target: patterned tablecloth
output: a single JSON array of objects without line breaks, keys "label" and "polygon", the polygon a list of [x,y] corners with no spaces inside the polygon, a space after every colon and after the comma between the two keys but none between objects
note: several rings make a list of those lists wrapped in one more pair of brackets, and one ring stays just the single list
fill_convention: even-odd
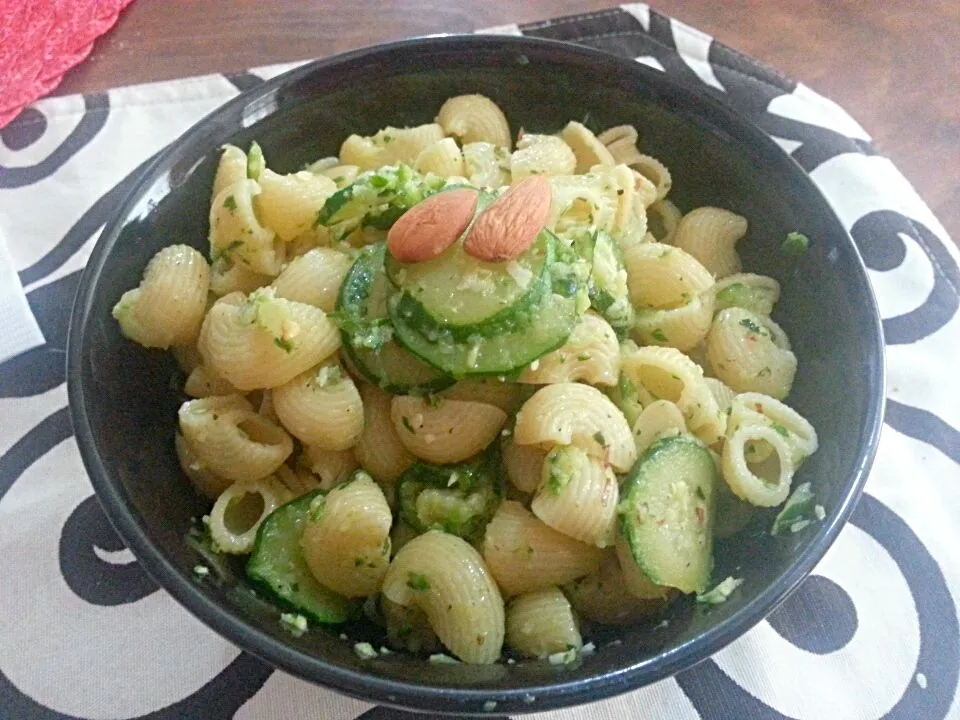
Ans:
[{"label": "patterned tablecloth", "polygon": [[[685,25],[635,3],[588,15],[487,31],[569,40],[630,57],[722,98],[762,127],[803,167],[828,198],[864,256],[883,317],[889,375],[885,424],[876,464],[852,520],[811,577],[784,605],[740,640],[693,669],[647,688],[599,703],[535,717],[760,720],[791,718],[846,720],[960,718],[958,601],[960,590],[960,391],[953,366],[960,357],[959,258],[944,229],[890,161],[874,152],[868,133],[836,104]],[[205,115],[240,92],[290,67],[283,66],[44,100],[29,109],[0,133],[0,553],[0,718],[7,720],[81,718],[221,719],[398,718],[398,711],[371,706],[276,672],[205,628],[151,581],[115,536],[93,495],[73,440],[65,390],[64,352],[68,312],[82,269],[101,228],[148,159]]]}]

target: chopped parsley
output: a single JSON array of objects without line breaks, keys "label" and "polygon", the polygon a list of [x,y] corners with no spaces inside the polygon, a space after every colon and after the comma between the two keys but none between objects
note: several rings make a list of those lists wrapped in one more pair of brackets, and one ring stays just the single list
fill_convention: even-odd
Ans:
[{"label": "chopped parsley", "polygon": [[230,195],[225,198],[224,203],[224,207],[228,209],[232,214],[237,208],[237,204],[234,195]]},{"label": "chopped parsley", "polygon": [[758,334],[762,334],[762,328],[750,318],[744,318],[739,321],[740,325],[745,328],[751,332]]},{"label": "chopped parsley", "polygon": [[785,254],[796,257],[802,255],[808,250],[810,242],[808,238],[803,234],[798,232],[790,232],[784,241],[781,245],[781,249]]},{"label": "chopped parsley", "polygon": [[571,647],[565,651],[553,653],[548,656],[548,660],[551,665],[565,665],[573,663],[577,657],[577,649]]},{"label": "chopped parsley", "polygon": [[607,445],[606,439],[601,431],[598,431],[593,434],[593,439],[602,446],[606,447]]},{"label": "chopped parsley", "polygon": [[773,423],[771,427],[778,434],[785,438],[789,438],[789,431],[783,426],[777,423]]},{"label": "chopped parsley", "polygon": [[308,510],[308,517],[311,522],[315,523],[319,523],[321,520],[325,511],[326,497],[322,495],[319,495],[311,501]]},{"label": "chopped parsley", "polygon": [[460,664],[460,661],[443,653],[436,653],[429,656],[429,662],[432,664],[447,664],[451,665],[456,664]]},{"label": "chopped parsley", "polygon": [[323,389],[327,389],[337,386],[342,380],[342,372],[339,365],[325,365],[317,372],[316,379],[317,386]]},{"label": "chopped parsley", "polygon": [[577,356],[577,360],[580,361],[588,361],[592,358],[590,353],[582,353]]},{"label": "chopped parsley", "polygon": [[724,603],[736,589],[743,584],[744,579],[739,578],[728,577],[712,589],[702,594],[697,594],[695,602],[709,605],[716,605]]},{"label": "chopped parsley", "polygon": [[663,331],[663,330],[658,328],[651,332],[651,337],[658,342],[667,343],[668,341],[667,337]]},{"label": "chopped parsley", "polygon": [[771,530],[771,535],[778,536],[798,532],[813,522],[813,518],[820,519],[820,513],[816,512],[815,502],[816,498],[810,483],[806,482],[798,486],[788,498],[779,514],[775,517]]},{"label": "chopped parsley", "polygon": [[275,337],[273,340],[274,345],[288,353],[292,352],[294,348],[293,342],[279,337]]},{"label": "chopped parsley", "polygon": [[365,660],[373,659],[379,656],[379,654],[375,648],[368,642],[359,642],[354,644],[353,648],[355,653],[360,659]]},{"label": "chopped parsley", "polygon": [[425,592],[430,590],[431,586],[427,578],[422,574],[414,572],[409,572],[406,583],[408,587],[416,592]]},{"label": "chopped parsley", "polygon": [[249,179],[258,180],[265,167],[265,159],[261,148],[257,142],[252,141],[247,156],[247,176]]},{"label": "chopped parsley", "polygon": [[299,637],[303,635],[308,630],[308,623],[307,619],[304,615],[297,613],[282,613],[280,618],[281,625],[294,636]]},{"label": "chopped parsley", "polygon": [[401,421],[405,429],[412,434],[415,434],[415,430],[409,420],[406,416],[402,416]]}]

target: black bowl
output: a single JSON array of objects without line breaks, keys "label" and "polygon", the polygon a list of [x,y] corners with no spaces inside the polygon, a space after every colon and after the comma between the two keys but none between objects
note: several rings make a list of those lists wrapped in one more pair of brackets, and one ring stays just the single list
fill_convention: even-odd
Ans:
[{"label": "black bowl", "polygon": [[[861,258],[843,227],[802,169],[757,128],[705,93],[694,92],[643,65],[577,46],[526,38],[465,36],[420,39],[357,51],[302,67],[266,83],[215,111],[166,150],[143,174],[100,238],[84,272],[71,323],[68,354],[70,410],[83,459],[106,514],[147,571],[186,608],[236,645],[293,674],[370,701],[435,712],[479,713],[495,701],[496,712],[538,711],[600,699],[648,684],[696,664],[746,632],[796,588],[830,546],[855,504],[873,458],[882,418],[884,377],[881,326]],[[599,650],[571,667],[531,661],[482,667],[436,665],[398,654],[362,662],[351,649],[370,629],[352,628],[350,642],[339,639],[340,628],[317,631],[296,640],[279,626],[276,613],[240,587],[198,582],[191,571],[199,559],[183,540],[190,523],[207,509],[178,469],[172,441],[179,396],[176,365],[166,354],[146,351],[121,337],[109,311],[124,290],[136,286],[147,260],[163,246],[177,241],[205,247],[209,194],[221,144],[260,142],[274,170],[294,171],[315,158],[336,153],[347,134],[430,121],[445,97],[474,91],[490,96],[504,110],[514,129],[555,132],[569,119],[591,118],[600,127],[630,122],[642,130],[642,149],[664,161],[675,178],[672,199],[684,209],[707,204],[729,208],[750,219],[749,237],[740,246],[746,268],[777,277],[784,291],[775,316],[790,335],[801,365],[789,403],[814,423],[822,440],[820,450],[804,465],[796,482],[811,481],[828,514],[823,523],[776,542],[768,533],[772,514],[762,513],[745,533],[717,546],[717,580],[733,574],[746,580],[732,600],[708,614],[688,602],[676,605],[665,628],[598,630],[591,635]],[[780,252],[782,239],[796,229],[813,239],[809,252],[797,259]]]}]

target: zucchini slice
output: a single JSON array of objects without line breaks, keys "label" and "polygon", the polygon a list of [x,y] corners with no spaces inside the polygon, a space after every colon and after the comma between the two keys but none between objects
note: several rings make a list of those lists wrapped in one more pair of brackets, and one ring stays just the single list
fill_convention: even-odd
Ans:
[{"label": "zucchini slice", "polygon": [[343,623],[355,618],[360,610],[360,603],[343,597],[317,582],[311,573],[300,550],[300,539],[313,499],[324,494],[321,489],[306,494],[278,508],[265,519],[258,531],[253,551],[246,565],[247,576],[280,604],[292,608],[318,623],[329,624]]},{"label": "zucchini slice", "polygon": [[428,335],[398,312],[397,295],[393,296],[388,306],[397,341],[415,355],[431,365],[457,378],[486,375],[505,376],[521,371],[534,360],[560,347],[568,338],[580,315],[577,298],[548,293],[540,304],[522,312],[528,317],[517,319],[517,324],[522,328],[493,337],[476,336],[463,341],[458,340],[449,332],[432,332]]},{"label": "zucchini slice", "polygon": [[557,240],[549,231],[543,230],[533,246],[516,259],[508,263],[491,263],[478,260],[464,252],[462,241],[455,243],[437,258],[423,263],[401,264],[391,258],[387,259],[388,275],[400,291],[396,311],[424,333],[447,332],[456,340],[466,340],[472,336],[492,337],[521,327],[530,317],[528,310],[538,304],[549,290],[548,272],[555,260]]},{"label": "zucchini slice", "polygon": [[708,450],[692,436],[680,435],[655,442],[637,462],[623,485],[618,510],[621,540],[626,543],[630,555],[644,573],[656,584],[676,588],[685,593],[702,593],[707,589],[713,564],[712,552],[716,486],[719,481],[716,466]]},{"label": "zucchini slice", "polygon": [[478,539],[500,504],[504,489],[496,454],[489,452],[479,458],[467,463],[442,466],[416,463],[401,476],[397,483],[397,499],[401,518],[420,533],[436,528],[471,541]]},{"label": "zucchini slice", "polygon": [[383,271],[386,248],[383,242],[364,248],[343,281],[338,299],[336,318],[341,329],[342,346],[350,364],[369,381],[394,394],[439,390],[452,384],[454,379],[420,360],[405,350],[392,339],[393,333],[387,314],[387,296],[392,290]]}]

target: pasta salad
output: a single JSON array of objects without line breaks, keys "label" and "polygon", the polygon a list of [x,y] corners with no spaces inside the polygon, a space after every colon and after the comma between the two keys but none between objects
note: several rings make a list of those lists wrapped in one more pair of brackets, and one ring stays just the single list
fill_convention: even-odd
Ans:
[{"label": "pasta salad", "polygon": [[[637,128],[626,124],[596,133],[574,120],[554,134],[521,132],[515,140],[503,111],[487,97],[463,94],[445,101],[433,123],[347,137],[338,154],[289,175],[272,171],[260,147],[224,147],[211,193],[208,256],[188,245],[166,246],[148,263],[139,286],[124,293],[112,311],[124,336],[146,347],[172,351],[186,376],[173,445],[186,478],[212,503],[205,525],[216,551],[243,557],[251,584],[277,604],[292,632],[349,622],[365,610],[381,624],[389,647],[473,663],[497,662],[505,646],[518,655],[564,662],[583,649],[585,622],[610,625],[652,622],[683,594],[718,603],[737,587],[730,578],[711,591],[714,540],[743,530],[756,507],[777,507],[788,501],[795,472],[819,445],[814,427],[785,403],[798,365],[785,332],[771,317],[781,290],[775,279],[744,271],[736,245],[748,232],[748,220],[725,208],[699,207],[684,212],[670,201],[671,173],[661,162],[639,151]],[[778,519],[775,532],[801,524],[814,496],[804,484]]]}]

